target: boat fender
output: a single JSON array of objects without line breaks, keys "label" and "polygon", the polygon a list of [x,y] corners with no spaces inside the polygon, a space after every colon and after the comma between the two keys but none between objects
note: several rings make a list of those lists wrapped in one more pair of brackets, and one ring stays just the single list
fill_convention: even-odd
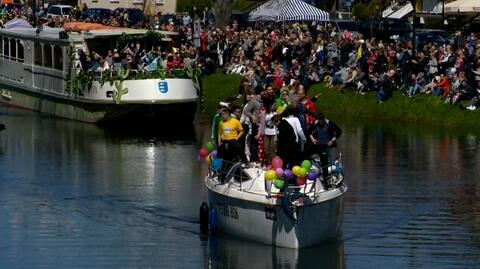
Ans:
[{"label": "boat fender", "polygon": [[200,225],[200,229],[202,232],[206,232],[208,231],[209,219],[209,208],[206,202],[203,202],[200,207],[199,212]]},{"label": "boat fender", "polygon": [[210,212],[210,216],[209,216],[210,221],[209,222],[211,231],[212,230],[216,230],[217,228],[217,212],[216,208],[212,207],[211,207]]}]

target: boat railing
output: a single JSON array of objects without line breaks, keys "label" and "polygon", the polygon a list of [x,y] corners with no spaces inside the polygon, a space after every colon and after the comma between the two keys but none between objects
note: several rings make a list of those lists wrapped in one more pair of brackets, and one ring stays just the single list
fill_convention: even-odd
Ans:
[{"label": "boat railing", "polygon": [[118,79],[120,74],[125,74],[124,79],[149,79],[156,78],[160,79],[173,78],[178,78],[191,79],[192,77],[191,71],[186,68],[159,68],[152,70],[144,68],[131,69],[129,68],[116,68],[112,67],[112,68],[104,70],[100,70],[92,68],[85,70],[80,70],[79,75],[91,74],[94,80],[100,82],[105,82],[109,81],[113,79]]},{"label": "boat railing", "polygon": [[[218,184],[228,184],[228,188],[233,188],[243,192],[250,193],[256,195],[275,197],[281,196],[287,193],[298,192],[310,196],[317,196],[319,193],[318,184],[322,184],[323,188],[327,187],[335,188],[339,186],[343,183],[344,174],[343,173],[342,155],[340,152],[338,156],[330,165],[320,166],[319,162],[315,161],[315,169],[317,173],[317,178],[312,181],[308,179],[304,185],[288,184],[282,189],[276,192],[268,191],[266,185],[263,191],[253,188],[256,180],[267,182],[262,176],[268,168],[256,163],[251,163],[247,165],[241,162],[232,162],[221,159],[221,169],[212,162],[209,166],[209,177],[218,179]],[[323,176],[324,171],[327,171],[327,175]],[[248,169],[250,168],[257,168],[255,169]]]}]

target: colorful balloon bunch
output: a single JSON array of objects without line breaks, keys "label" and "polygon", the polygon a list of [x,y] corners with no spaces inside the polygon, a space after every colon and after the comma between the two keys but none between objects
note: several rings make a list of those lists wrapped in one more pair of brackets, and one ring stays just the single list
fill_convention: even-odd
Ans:
[{"label": "colorful balloon bunch", "polygon": [[295,166],[291,169],[283,169],[283,162],[280,157],[276,156],[272,159],[272,163],[268,170],[265,173],[264,177],[266,181],[273,181],[274,186],[278,189],[282,189],[285,185],[285,181],[292,179],[296,176],[296,183],[300,186],[306,184],[307,179],[311,181],[315,181],[318,176],[316,172],[312,169],[312,163],[308,160],[304,160],[300,166]]},{"label": "colorful balloon bunch", "polygon": [[211,166],[213,170],[217,170],[221,169],[222,165],[222,160],[218,158],[217,157],[217,150],[215,150],[215,146],[213,142],[210,141],[205,144],[205,146],[200,149],[198,153],[197,158],[198,162],[201,163],[205,162]]},{"label": "colorful balloon bunch", "polygon": [[273,181],[273,185],[278,189],[282,189],[285,185],[285,179],[284,181],[285,175],[286,170],[283,170],[283,162],[281,158],[277,156],[275,156],[272,160],[272,164],[270,169],[265,172],[265,180],[269,181]]}]

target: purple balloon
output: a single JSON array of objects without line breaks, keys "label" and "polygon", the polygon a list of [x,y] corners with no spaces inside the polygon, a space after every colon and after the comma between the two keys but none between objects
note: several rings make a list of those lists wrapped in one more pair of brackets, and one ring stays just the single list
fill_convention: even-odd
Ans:
[{"label": "purple balloon", "polygon": [[199,164],[200,162],[200,164],[204,162],[204,158],[200,155],[197,155],[197,160]]},{"label": "purple balloon", "polygon": [[282,168],[276,168],[275,171],[277,178],[281,178],[283,176],[284,172]]},{"label": "purple balloon", "polygon": [[284,177],[285,179],[289,179],[293,178],[293,174],[291,170],[289,169],[285,169],[284,172]]},{"label": "purple balloon", "polygon": [[316,181],[317,175],[314,171],[313,171],[309,171],[307,175],[308,180],[314,181],[315,179]]},{"label": "purple balloon", "polygon": [[211,151],[210,156],[214,157],[212,158],[217,158],[217,150],[212,150],[212,153]]}]

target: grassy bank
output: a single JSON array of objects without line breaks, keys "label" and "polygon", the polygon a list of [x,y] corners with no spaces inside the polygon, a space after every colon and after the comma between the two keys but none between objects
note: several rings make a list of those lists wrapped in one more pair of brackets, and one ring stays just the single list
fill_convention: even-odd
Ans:
[{"label": "grassy bank", "polygon": [[[400,122],[416,122],[422,124],[449,126],[468,126],[475,127],[480,125],[480,112],[460,109],[457,105],[453,107],[444,104],[442,99],[438,97],[418,95],[410,98],[404,96],[399,92],[394,92],[393,97],[386,101],[380,104],[376,104],[375,99],[375,93],[371,93],[364,95],[359,95],[352,91],[347,91],[343,93],[335,89],[326,89],[323,84],[316,84],[309,91],[309,95],[312,96],[318,93],[322,93],[319,99],[316,103],[317,110],[328,114],[332,113],[342,115],[366,118],[382,119]],[[215,112],[218,102],[234,95],[239,85],[241,77],[236,75],[215,74],[204,78],[205,114],[211,117]]]},{"label": "grassy bank", "polygon": [[216,109],[219,101],[223,101],[228,98],[234,96],[238,89],[240,84],[241,76],[239,75],[229,75],[217,73],[212,75],[208,76],[203,79],[204,97],[204,105],[205,109],[204,112],[207,116],[211,117],[216,113]]},{"label": "grassy bank", "polygon": [[480,125],[480,115],[479,111],[474,111],[464,110],[457,106],[451,106],[444,104],[441,97],[418,95],[411,97],[405,97],[398,91],[394,92],[393,97],[386,101],[380,104],[376,104],[374,92],[364,95],[359,95],[350,90],[342,94],[339,90],[327,89],[319,83],[311,88],[309,95],[313,95],[320,92],[322,94],[316,104],[317,108],[325,112],[366,118],[383,119],[400,122],[414,122],[422,124],[429,124],[445,126],[470,126],[474,127]]}]

